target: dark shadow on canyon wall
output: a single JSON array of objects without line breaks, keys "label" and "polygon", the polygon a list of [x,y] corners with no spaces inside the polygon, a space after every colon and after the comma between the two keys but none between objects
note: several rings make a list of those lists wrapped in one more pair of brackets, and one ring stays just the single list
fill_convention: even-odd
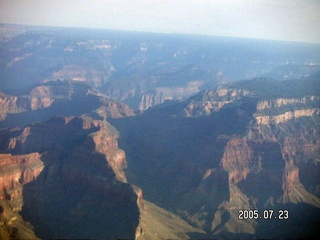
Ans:
[{"label": "dark shadow on canyon wall", "polygon": [[[105,156],[95,151],[95,143],[89,133],[96,129],[85,130],[77,127],[77,119],[73,119],[74,123],[69,122],[67,125],[59,124],[56,118],[56,126],[52,123],[47,125],[47,134],[40,134],[44,128],[31,129],[32,133],[25,143],[24,151],[41,149],[43,153],[41,158],[45,166],[37,179],[25,185],[23,191],[24,204],[21,213],[24,219],[33,225],[37,236],[47,239],[70,238],[112,239],[121,238],[134,238],[136,229],[139,223],[139,210],[137,204],[137,196],[130,184],[119,182],[115,177],[115,173],[108,165]],[[51,138],[56,138],[60,133],[60,142],[57,138],[54,146],[41,145],[40,139],[35,139],[36,134],[42,138],[42,142],[49,143]],[[51,133],[48,126],[52,126]],[[57,135],[52,134],[57,131]],[[70,132],[70,129],[76,130]],[[43,150],[48,147],[47,151]]]},{"label": "dark shadow on canyon wall", "polygon": [[[193,195],[197,193],[198,197],[194,197],[194,201],[199,201],[199,195],[203,194],[203,201],[206,202],[209,198],[215,209],[223,201],[229,199],[228,175],[221,167],[221,161],[226,143],[232,136],[245,136],[250,121],[253,119],[252,115],[255,110],[256,99],[244,98],[239,102],[223,107],[217,112],[201,117],[185,117],[177,115],[184,107],[183,102],[165,106],[155,107],[138,116],[120,119],[114,119],[109,121],[120,131],[119,146],[126,151],[128,166],[126,173],[129,181],[143,189],[145,198],[164,207],[171,208],[181,207],[182,202],[189,208],[198,208],[202,201],[197,204],[193,201]],[[211,186],[209,182],[196,191],[204,175],[208,169],[215,169],[214,177],[216,181],[206,180],[217,185],[215,191],[206,188]],[[239,112],[243,113],[240,117]]]}]

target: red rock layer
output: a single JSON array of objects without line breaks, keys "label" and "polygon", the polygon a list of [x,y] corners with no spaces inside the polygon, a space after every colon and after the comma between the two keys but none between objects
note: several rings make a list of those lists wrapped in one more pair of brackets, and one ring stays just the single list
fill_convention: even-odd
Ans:
[{"label": "red rock layer", "polygon": [[233,184],[236,184],[242,180],[246,178],[246,177],[250,171],[249,166],[250,161],[251,161],[253,156],[253,152],[249,145],[247,143],[245,139],[241,139],[237,138],[229,141],[226,146],[222,160],[222,164],[224,168],[229,174],[229,182]]},{"label": "red rock layer", "polygon": [[39,153],[30,153],[32,154],[20,155],[14,156],[10,154],[0,154],[0,199],[4,199],[13,200],[14,198],[21,197],[22,192],[20,186],[35,180],[41,172],[43,168],[43,163],[40,158],[41,157]]}]

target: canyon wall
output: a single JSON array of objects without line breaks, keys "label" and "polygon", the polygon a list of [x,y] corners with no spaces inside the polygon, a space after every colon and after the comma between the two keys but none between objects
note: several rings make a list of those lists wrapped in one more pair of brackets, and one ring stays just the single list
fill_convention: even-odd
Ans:
[{"label": "canyon wall", "polygon": [[[319,97],[314,95],[305,95],[283,98],[270,96],[261,91],[238,88],[234,86],[221,86],[214,90],[206,90],[187,100],[150,110],[132,119],[124,119],[112,122],[121,134],[121,143],[127,155],[129,180],[143,189],[145,197],[154,201],[162,207],[173,211],[189,223],[202,229],[212,237],[220,236],[225,238],[261,236],[294,236],[294,227],[301,212],[307,205],[306,215],[318,214],[320,208],[319,189],[319,158],[320,154],[319,121]],[[276,210],[288,208],[292,218],[284,224],[291,230],[287,233],[281,233],[281,222],[256,219],[239,220],[239,210],[259,209],[260,215],[266,209]],[[308,224],[301,226],[301,234],[315,235],[315,231],[308,232],[308,227],[312,225],[313,217],[308,217]],[[263,87],[263,80],[259,79],[245,84],[257,84]],[[275,227],[275,234],[267,233],[270,227]]]},{"label": "canyon wall", "polygon": [[23,194],[23,189],[25,185],[33,181],[35,181],[43,169],[44,165],[39,153],[35,152],[35,153],[26,154],[22,155],[0,154],[0,235],[1,239],[10,239],[14,238],[19,239],[25,239],[27,238],[38,239],[35,234],[32,225],[24,220],[19,213],[22,209],[24,203]]},{"label": "canyon wall", "polygon": [[[107,121],[99,121],[88,118],[64,117],[55,117],[45,123],[32,125],[23,129],[1,130],[6,132],[1,148],[1,152],[12,152],[1,155],[0,164],[2,175],[0,179],[1,189],[1,200],[4,206],[13,202],[20,201],[20,206],[14,210],[19,221],[26,220],[30,222],[28,230],[23,229],[19,230],[28,235],[33,228],[39,237],[76,238],[85,236],[98,238],[113,237],[133,238],[139,223],[140,209],[143,210],[143,202],[142,191],[128,184],[123,170],[126,166],[126,158],[123,150],[119,149],[117,141],[118,133]],[[4,221],[2,228],[10,230],[11,223]],[[36,150],[41,153],[21,154]]]}]

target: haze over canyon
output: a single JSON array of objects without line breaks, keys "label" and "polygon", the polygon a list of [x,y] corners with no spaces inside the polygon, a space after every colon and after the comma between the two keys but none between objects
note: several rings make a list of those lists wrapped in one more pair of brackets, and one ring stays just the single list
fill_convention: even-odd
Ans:
[{"label": "haze over canyon", "polygon": [[[314,44],[180,34],[162,34],[74,28],[46,27],[0,24],[0,239],[84,239],[134,239],[297,238],[313,238],[319,235],[320,197],[320,45]],[[250,214],[241,216],[241,211]]]}]

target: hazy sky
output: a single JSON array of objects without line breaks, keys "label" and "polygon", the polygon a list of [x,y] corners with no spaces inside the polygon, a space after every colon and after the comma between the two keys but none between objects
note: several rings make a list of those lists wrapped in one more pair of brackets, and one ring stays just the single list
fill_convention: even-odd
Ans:
[{"label": "hazy sky", "polygon": [[190,33],[212,35],[232,36],[254,38],[271,39],[320,43],[320,0],[0,0],[0,23],[15,23],[33,25],[65,26],[89,27],[115,29],[161,32]]}]

